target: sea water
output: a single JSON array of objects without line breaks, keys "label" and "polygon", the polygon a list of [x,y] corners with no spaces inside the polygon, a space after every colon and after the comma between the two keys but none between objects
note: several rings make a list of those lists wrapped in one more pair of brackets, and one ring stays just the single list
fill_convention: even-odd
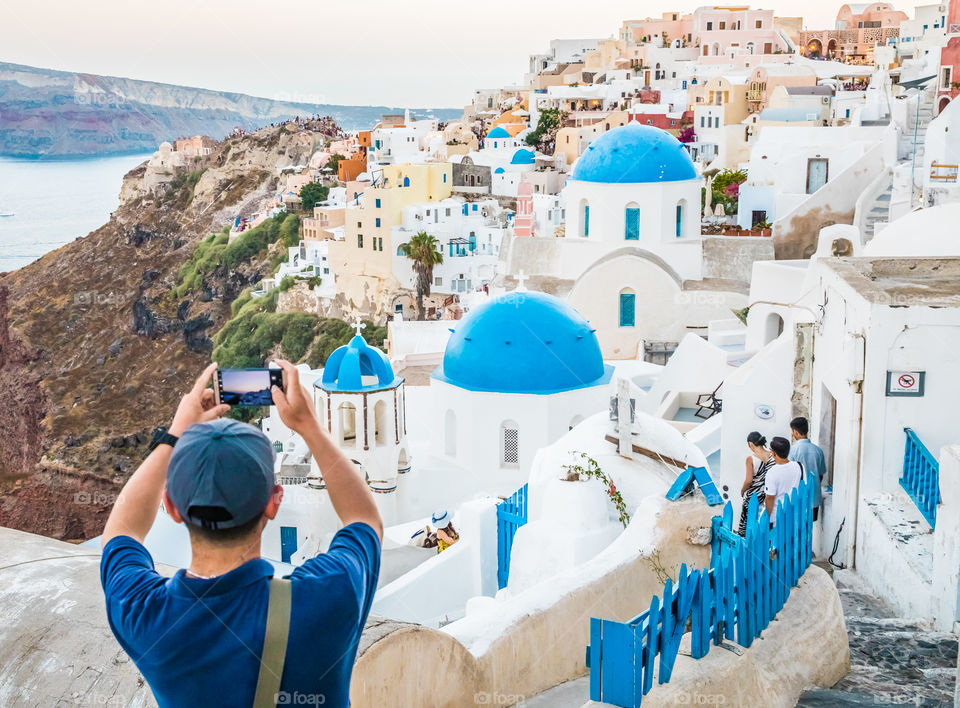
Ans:
[{"label": "sea water", "polygon": [[111,213],[118,205],[122,179],[125,173],[150,157],[144,154],[77,159],[33,160],[0,157],[0,215],[13,211],[14,216],[0,216],[0,271],[8,271],[23,267],[46,253],[89,233],[107,222]]}]

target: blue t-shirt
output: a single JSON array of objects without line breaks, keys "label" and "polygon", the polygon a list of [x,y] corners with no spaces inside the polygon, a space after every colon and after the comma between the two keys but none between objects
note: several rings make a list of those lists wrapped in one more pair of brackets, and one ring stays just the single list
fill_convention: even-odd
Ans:
[{"label": "blue t-shirt", "polygon": [[[263,646],[272,564],[262,559],[251,560],[224,575],[208,580],[188,577],[181,568],[171,579],[156,573],[151,556],[142,544],[127,536],[118,536],[106,543],[101,560],[101,581],[104,589],[108,619],[114,634],[149,684],[160,707],[195,705],[249,706],[253,703]],[[361,634],[376,590],[380,561],[380,542],[374,530],[365,523],[353,523],[337,532],[327,552],[308,560],[291,574],[292,592],[291,624],[280,691],[286,695],[288,705],[322,705],[333,708],[349,705],[349,682]]]}]

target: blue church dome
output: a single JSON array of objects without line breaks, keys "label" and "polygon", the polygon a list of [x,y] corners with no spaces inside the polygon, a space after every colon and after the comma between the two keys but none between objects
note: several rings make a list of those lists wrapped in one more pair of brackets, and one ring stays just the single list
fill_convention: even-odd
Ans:
[{"label": "blue church dome", "polygon": [[511,137],[508,131],[507,131],[501,126],[496,126],[488,133],[486,137],[487,139],[494,138],[509,138]]},{"label": "blue church dome", "polygon": [[472,310],[456,327],[447,344],[442,364],[433,372],[433,378],[467,390],[508,393],[546,394],[596,386],[609,382],[614,368],[604,364],[599,343],[587,321],[566,302],[543,292],[515,291],[496,298]]},{"label": "blue church dome", "polygon": [[512,157],[511,164],[516,165],[527,165],[535,163],[535,156],[533,151],[521,148],[516,151]]},{"label": "blue church dome", "polygon": [[632,122],[627,125],[610,130],[592,141],[577,161],[572,176],[572,180],[603,183],[644,183],[689,180],[697,177],[692,159],[683,144],[666,132],[655,127]]},{"label": "blue church dome", "polygon": [[367,344],[362,336],[356,334],[348,344],[337,348],[329,357],[324,367],[321,379],[314,384],[324,390],[334,392],[357,392],[377,390],[395,387],[401,383],[403,379],[396,376],[386,355],[380,350]]}]

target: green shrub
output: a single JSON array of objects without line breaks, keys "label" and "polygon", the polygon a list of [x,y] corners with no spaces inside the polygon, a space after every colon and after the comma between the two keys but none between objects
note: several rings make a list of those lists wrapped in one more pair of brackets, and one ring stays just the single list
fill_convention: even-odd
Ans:
[{"label": "green shrub", "polygon": [[[233,242],[229,243],[229,227],[225,227],[221,232],[212,235],[198,244],[190,258],[181,268],[173,292],[174,298],[179,299],[201,287],[205,276],[221,268],[233,270],[242,264],[250,261],[268,249],[270,245],[281,239],[285,245],[295,246],[299,241],[299,218],[293,214],[281,213],[238,235]],[[279,254],[280,262],[287,259],[285,251]],[[292,233],[295,240],[291,245],[287,243],[291,238]]]}]

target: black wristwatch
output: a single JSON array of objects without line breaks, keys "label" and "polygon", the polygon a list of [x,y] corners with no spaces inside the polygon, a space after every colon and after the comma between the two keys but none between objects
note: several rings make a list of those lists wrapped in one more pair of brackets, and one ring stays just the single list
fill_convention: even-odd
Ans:
[{"label": "black wristwatch", "polygon": [[148,455],[160,445],[169,445],[172,449],[180,438],[174,435],[169,433],[167,428],[163,427],[157,427],[154,432],[153,437],[148,449]]}]

